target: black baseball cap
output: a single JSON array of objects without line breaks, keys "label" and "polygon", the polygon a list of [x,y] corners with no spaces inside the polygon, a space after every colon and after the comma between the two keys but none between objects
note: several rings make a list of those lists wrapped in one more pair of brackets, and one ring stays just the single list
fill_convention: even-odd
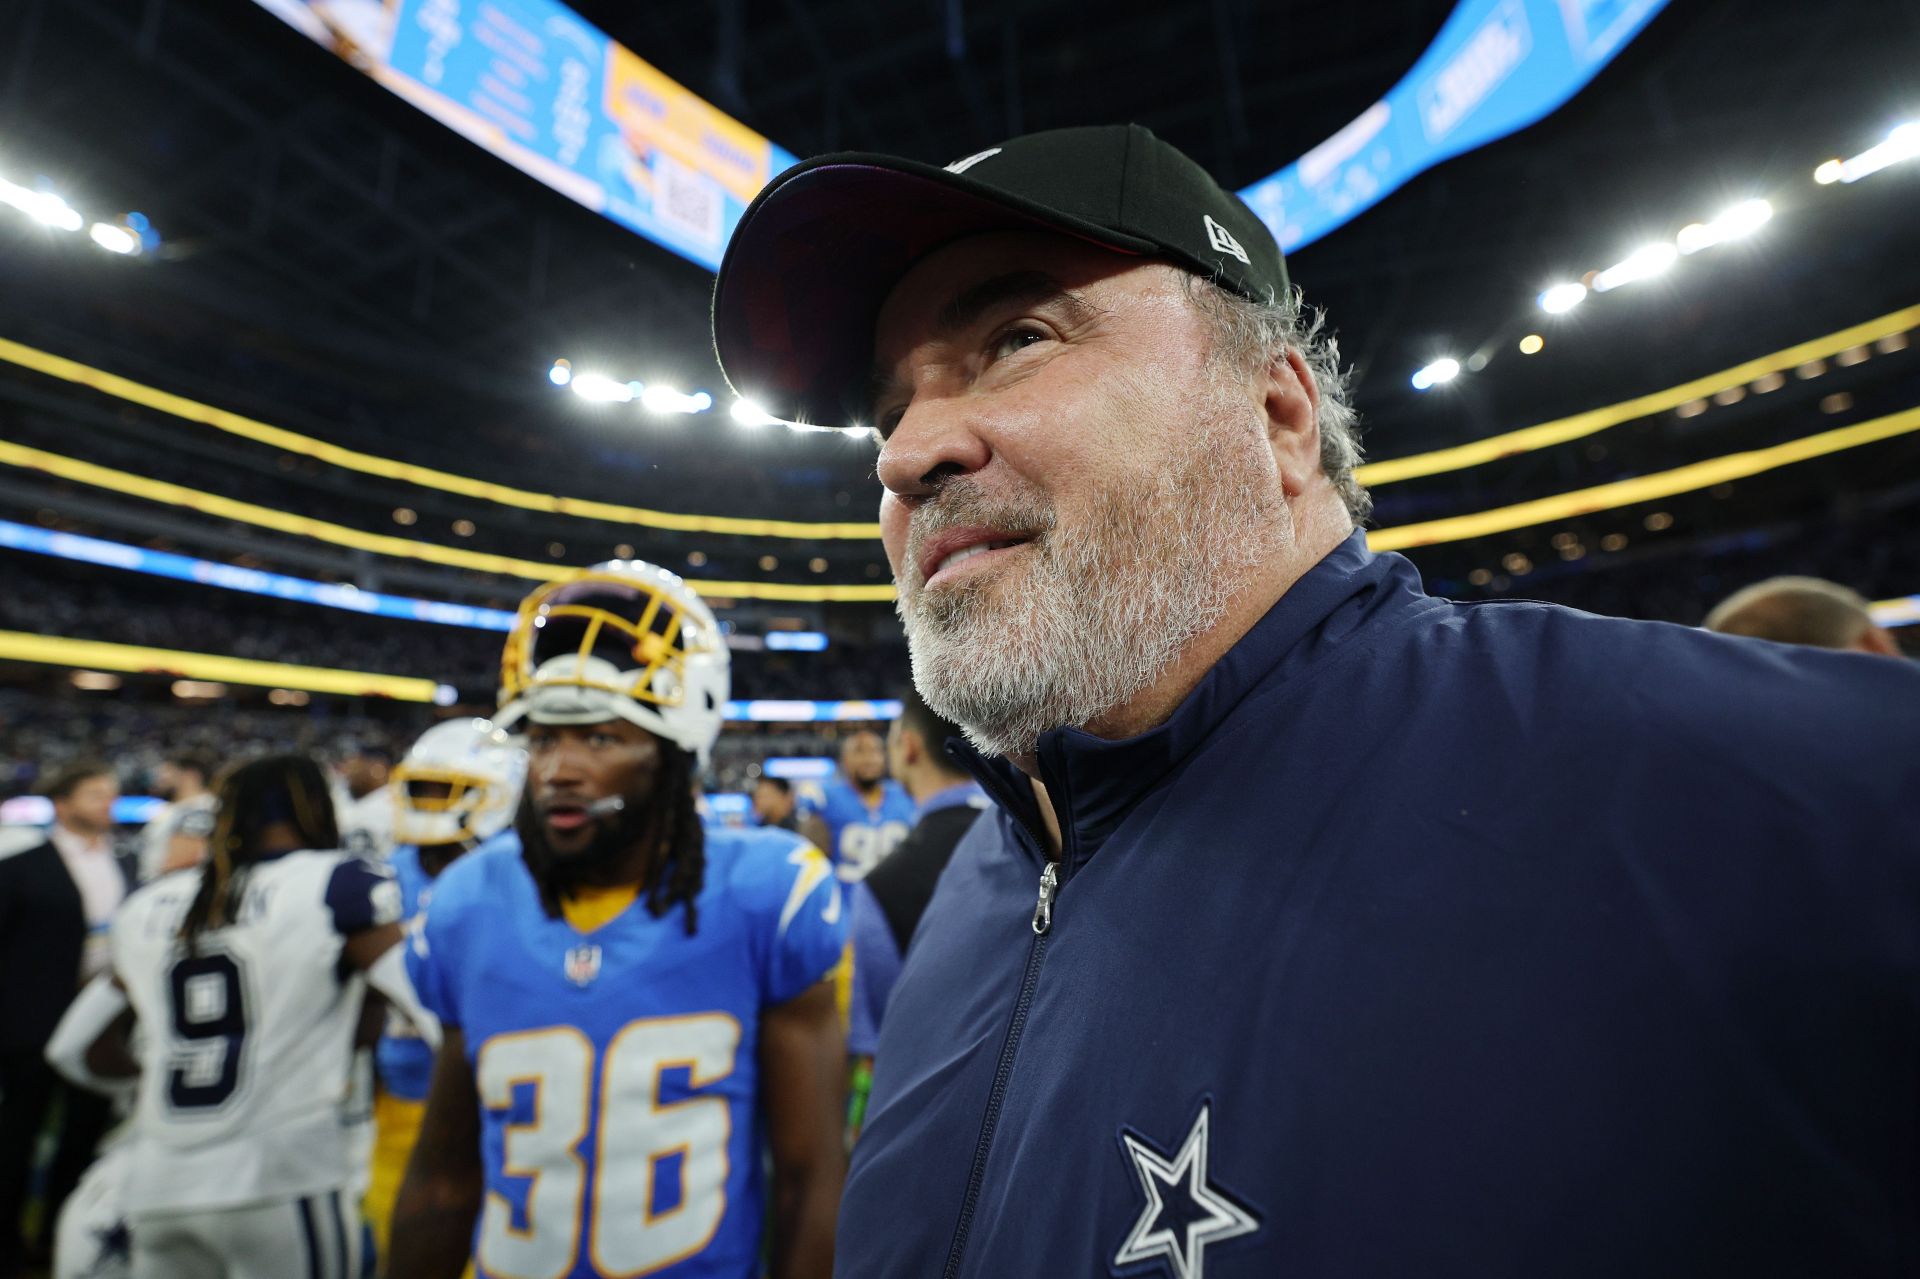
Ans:
[{"label": "black baseball cap", "polygon": [[796,165],[776,177],[747,208],[733,234],[720,269],[713,302],[714,342],[721,369],[736,392],[785,420],[844,426],[863,417],[877,315],[888,293],[914,263],[949,242],[983,231],[1032,228],[1060,231],[1118,252],[1168,260],[1253,300],[1277,300],[1289,289],[1285,263],[1271,232],[1247,206],[1186,155],[1137,124],[1051,130],[1018,137],[941,167],[883,154],[851,152],[825,155]]}]

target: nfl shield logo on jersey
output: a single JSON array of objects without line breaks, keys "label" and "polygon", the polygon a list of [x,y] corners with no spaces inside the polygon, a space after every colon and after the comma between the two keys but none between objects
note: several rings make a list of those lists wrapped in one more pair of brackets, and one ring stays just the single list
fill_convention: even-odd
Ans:
[{"label": "nfl shield logo on jersey", "polygon": [[601,965],[601,948],[593,944],[583,944],[568,951],[565,958],[564,972],[567,979],[577,986],[586,987],[597,978]]}]

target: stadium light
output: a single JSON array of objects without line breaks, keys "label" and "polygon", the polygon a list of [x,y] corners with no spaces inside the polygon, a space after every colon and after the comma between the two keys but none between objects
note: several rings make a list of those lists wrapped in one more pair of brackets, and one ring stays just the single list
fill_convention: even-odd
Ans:
[{"label": "stadium light", "polygon": [[635,397],[634,384],[620,382],[599,373],[583,373],[570,377],[569,386],[575,394],[591,402],[602,403],[628,403]]},{"label": "stadium light", "polygon": [[739,399],[734,402],[729,411],[733,420],[741,425],[755,427],[780,424],[780,420],[772,416],[751,400]]},{"label": "stadium light", "polygon": [[90,228],[90,237],[95,244],[110,252],[122,255],[132,255],[141,252],[141,242],[131,231],[123,227],[97,221]]},{"label": "stadium light", "polygon": [[1711,246],[1750,235],[1773,217],[1772,203],[1764,199],[1750,199],[1734,206],[1707,224],[1695,223],[1683,228],[1677,235],[1677,249],[1682,254],[1689,255]]},{"label": "stadium light", "polygon": [[1626,284],[1653,277],[1663,273],[1670,268],[1679,256],[1679,250],[1672,243],[1660,242],[1643,246],[1618,263],[1598,273],[1593,280],[1593,291],[1603,293]]},{"label": "stadium light", "polygon": [[688,394],[671,387],[657,384],[645,386],[640,392],[641,404],[650,412],[657,414],[694,414],[707,411],[712,405],[712,397],[704,391]]},{"label": "stadium light", "polygon": [[78,231],[85,225],[84,219],[56,193],[30,189],[0,178],[0,203],[8,204],[44,225],[69,232]]},{"label": "stadium light", "polygon": [[1563,314],[1570,311],[1584,301],[1588,293],[1587,286],[1578,282],[1569,282],[1551,286],[1538,296],[1538,305],[1549,314]]},{"label": "stadium light", "polygon": [[[0,204],[8,205],[45,226],[70,233],[89,228],[88,220],[56,192],[26,187],[0,176]],[[159,236],[143,213],[131,212],[116,221],[91,223],[90,238],[99,247],[120,256],[134,256],[159,245]]]},{"label": "stadium light", "polygon": [[1462,368],[1458,361],[1450,357],[1443,357],[1418,370],[1411,378],[1411,383],[1416,390],[1425,391],[1437,385],[1450,382],[1459,376]]},{"label": "stadium light", "polygon": [[1815,180],[1823,184],[1838,182],[1850,184],[1894,164],[1920,157],[1920,121],[1910,121],[1894,127],[1883,142],[1845,161],[1828,160],[1815,170]]},{"label": "stadium light", "polygon": [[176,699],[185,700],[203,700],[220,698],[226,696],[228,689],[226,684],[221,682],[193,679],[176,679],[171,686],[171,692]]},{"label": "stadium light", "polygon": [[548,375],[550,382],[559,387],[566,387],[572,380],[572,368],[570,362],[566,358],[556,359],[550,368]]}]

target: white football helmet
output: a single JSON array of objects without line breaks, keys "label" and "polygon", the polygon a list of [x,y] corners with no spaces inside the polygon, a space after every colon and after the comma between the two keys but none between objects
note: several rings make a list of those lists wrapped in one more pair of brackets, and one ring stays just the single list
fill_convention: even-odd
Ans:
[{"label": "white football helmet", "polygon": [[443,722],[426,731],[391,772],[389,786],[394,802],[393,843],[414,845],[477,844],[506,828],[513,819],[527,769],[527,757],[505,732],[486,719],[462,718]]},{"label": "white football helmet", "polygon": [[498,725],[509,728],[523,720],[550,725],[590,724],[620,717],[695,754],[703,765],[720,731],[729,690],[729,655],[719,625],[705,602],[678,575],[643,561],[629,560],[599,564],[581,574],[537,588],[522,604],[503,652]]}]

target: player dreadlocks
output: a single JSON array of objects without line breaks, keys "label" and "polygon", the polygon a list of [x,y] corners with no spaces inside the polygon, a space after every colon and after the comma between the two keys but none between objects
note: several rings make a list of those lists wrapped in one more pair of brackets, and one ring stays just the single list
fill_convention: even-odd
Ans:
[{"label": "player dreadlocks", "polygon": [[[178,932],[189,954],[195,953],[200,934],[232,922],[244,895],[247,868],[269,853],[287,848],[330,849],[339,847],[340,838],[330,791],[320,767],[306,755],[272,755],[233,767],[217,785],[217,816],[209,841],[209,858],[201,874],[199,887]],[[272,849],[265,847],[265,837],[274,826],[286,827]]]}]

